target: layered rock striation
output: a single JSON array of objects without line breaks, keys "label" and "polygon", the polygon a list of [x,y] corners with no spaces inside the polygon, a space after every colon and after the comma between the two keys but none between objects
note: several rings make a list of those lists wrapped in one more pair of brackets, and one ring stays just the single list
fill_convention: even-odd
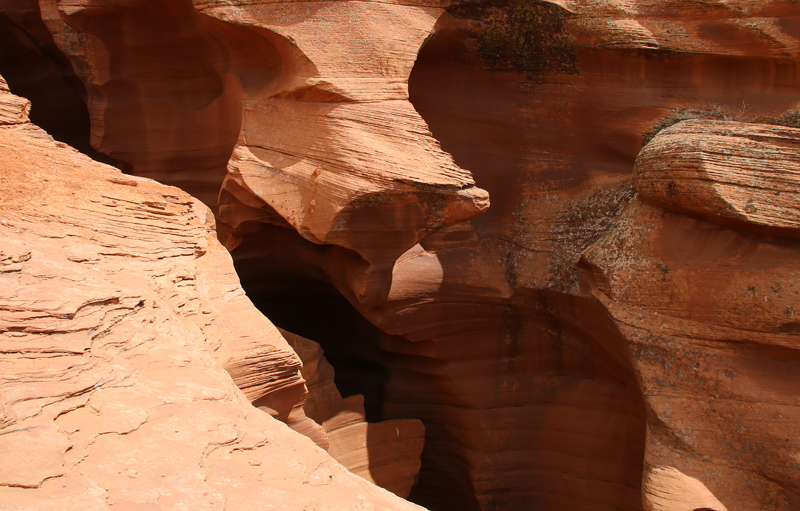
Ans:
[{"label": "layered rock striation", "polygon": [[[345,470],[308,439],[253,407],[235,384],[264,398],[294,387],[299,400],[306,395],[298,358],[272,324],[254,308],[239,286],[229,255],[215,238],[212,215],[203,204],[178,189],[128,175],[95,161],[59,142],[26,121],[28,102],[1,90],[0,163],[3,176],[0,255],[0,365],[0,440],[3,462],[0,471],[0,500],[4,509],[98,509],[147,507],[162,509],[249,509],[279,505],[295,508],[319,506],[338,509],[418,509]],[[256,373],[246,368],[255,360],[261,365]],[[276,406],[279,415],[290,410]]]},{"label": "layered rock striation", "polygon": [[418,419],[391,420],[375,423],[367,423],[363,395],[354,395],[343,399],[334,381],[334,370],[324,356],[318,343],[286,331],[281,332],[303,362],[302,375],[307,383],[308,395],[303,407],[305,413],[324,428],[329,442],[328,453],[352,472],[403,497],[407,497],[416,481],[420,466],[420,457],[424,444],[425,427]]},{"label": "layered rock striation", "polygon": [[[792,140],[800,134],[800,129],[757,124],[684,121],[658,135],[638,156],[634,174],[642,198],[622,216],[615,231],[582,255],[592,271],[588,281],[593,295],[603,301],[624,334],[637,363],[640,385],[649,405],[643,498],[645,510],[707,507],[711,509],[792,509],[800,503],[794,458],[799,446],[792,432],[800,417],[797,413],[799,383],[789,376],[800,364],[796,310],[800,294],[797,266],[800,246],[790,224],[800,195],[792,184],[800,175],[800,167],[793,165]],[[680,132],[694,134],[690,139],[674,136]],[[661,179],[676,186],[661,186]],[[685,212],[679,215],[662,207]]]},{"label": "layered rock striation", "polygon": [[796,128],[736,122],[717,122],[696,120],[683,122],[662,132],[639,155],[634,173],[634,184],[642,199],[669,209],[708,219],[712,222],[735,226],[768,234],[772,233],[796,238],[799,234],[800,200],[796,192],[799,184],[798,133]]},{"label": "layered rock striation", "polygon": [[[304,431],[353,470],[404,495],[411,486],[421,431],[411,419],[420,419],[426,428],[419,477],[408,498],[436,510],[553,509],[666,511],[792,509],[798,508],[796,425],[797,307],[797,128],[738,122],[747,117],[794,110],[797,100],[800,11],[791,2],[693,2],[326,2],[56,2],[26,3],[28,26],[17,10],[5,8],[16,34],[57,47],[85,87],[94,147],[117,159],[126,172],[181,186],[210,206],[249,298],[293,339],[312,392],[304,413],[295,357],[275,365],[256,337],[231,349],[227,367],[250,401]],[[685,120],[652,137],[658,119],[704,108],[723,112],[722,121]],[[320,345],[336,371],[334,388],[315,342]],[[389,443],[391,424],[408,425]],[[375,430],[376,450],[363,450]]]}]

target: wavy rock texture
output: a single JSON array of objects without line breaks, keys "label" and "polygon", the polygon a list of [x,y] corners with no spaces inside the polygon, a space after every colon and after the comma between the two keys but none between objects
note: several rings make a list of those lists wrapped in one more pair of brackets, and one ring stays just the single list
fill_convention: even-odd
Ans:
[{"label": "wavy rock texture", "polygon": [[0,97],[5,124],[0,128],[0,167],[3,177],[0,206],[0,425],[0,501],[3,509],[250,509],[280,506],[290,509],[418,509],[348,472],[313,443],[252,406],[222,366],[233,368],[233,378],[246,382],[243,358],[262,362],[261,379],[244,390],[269,397],[270,389],[303,386],[297,358],[272,324],[254,309],[238,284],[229,256],[215,238],[210,213],[200,202],[177,189],[120,173],[50,138],[46,133],[25,121],[28,103],[5,92]]},{"label": "wavy rock texture", "polygon": [[[161,2],[93,0],[74,2],[41,1],[38,10],[55,43],[70,60],[88,90],[93,147],[120,161],[120,166],[134,174],[182,187],[217,211],[217,198],[229,158],[234,186],[248,190],[273,212],[313,243],[334,244],[349,250],[341,287],[351,288],[361,302],[380,301],[388,292],[391,267],[396,258],[432,231],[473,218],[488,208],[488,197],[431,137],[424,122],[407,100],[407,79],[419,48],[441,11],[400,5],[352,3],[348,2],[236,5],[208,2],[193,7],[188,0],[168,0]],[[222,239],[229,248],[237,246],[243,227],[236,213],[223,218]],[[325,30],[333,24],[342,30]]]},{"label": "wavy rock texture", "polygon": [[800,129],[787,127],[731,122],[685,121],[664,131],[639,154],[634,172],[634,185],[643,199],[667,208],[707,218],[722,223],[795,237],[800,236],[800,196],[796,193],[800,184]]},{"label": "wavy rock texture", "polygon": [[637,202],[626,212],[613,233],[591,247],[583,256],[591,269],[590,292],[604,303],[627,340],[648,407],[644,497],[645,509],[794,509],[800,502],[796,469],[797,439],[792,432],[798,421],[798,381],[792,377],[799,364],[796,310],[798,303],[798,241],[764,236],[722,227]]},{"label": "wavy rock texture", "polygon": [[[798,187],[787,186],[798,169],[792,162],[792,138],[798,130],[757,124],[684,122],[659,134],[637,159],[637,180],[643,185],[642,198],[728,225],[743,195],[762,212],[744,211],[735,218],[742,231],[691,218],[638,202],[625,212],[612,233],[585,252],[583,258],[590,268],[590,292],[604,302],[629,343],[648,405],[648,430],[645,457],[644,509],[724,509],[791,509],[800,505],[800,486],[794,466],[800,445],[791,432],[799,421],[800,383],[792,376],[800,363],[797,307],[800,303],[799,247],[794,230],[786,228],[800,198]],[[792,237],[782,238],[751,231],[778,230]],[[660,147],[672,157],[654,158]],[[676,187],[658,186],[663,178]],[[785,148],[785,156],[778,159],[779,147]]]},{"label": "wavy rock texture", "polygon": [[[454,164],[450,155],[441,151],[423,121],[407,100],[407,79],[419,47],[432,28],[438,11],[398,5],[349,3],[262,4],[233,7],[220,2],[200,4],[202,13],[244,26],[268,29],[292,42],[315,67],[284,74],[283,80],[292,82],[271,96],[266,93],[245,101],[240,140],[229,165],[229,174],[223,188],[245,205],[273,212],[310,242],[345,248],[341,264],[344,275],[336,278],[338,287],[350,290],[361,303],[380,303],[388,292],[394,260],[420,240],[439,229],[473,218],[488,208],[488,194],[475,187],[471,175]],[[229,209],[220,214],[221,220],[232,229],[234,238],[225,242],[231,249],[238,244],[244,218]],[[241,200],[244,191],[253,197]],[[340,29],[324,30],[332,24]]]},{"label": "wavy rock texture", "polygon": [[[444,15],[433,38],[422,50],[410,81],[410,98],[443,146],[492,196],[492,208],[469,226],[433,235],[398,262],[388,305],[364,312],[385,331],[415,341],[417,354],[427,354],[426,364],[401,361],[387,384],[386,416],[418,416],[427,424],[426,449],[416,497],[433,507],[445,509],[642,509],[641,481],[645,481],[645,506],[655,509],[732,509],[793,508],[797,484],[784,478],[772,486],[754,475],[751,483],[761,488],[743,497],[735,484],[711,484],[738,470],[754,474],[784,462],[755,464],[745,450],[708,451],[704,460],[717,471],[701,472],[667,460],[652,458],[651,431],[660,424],[652,413],[650,384],[642,383],[638,349],[625,329],[606,312],[616,301],[596,302],[581,291],[580,256],[611,231],[634,196],[628,180],[645,131],[672,107],[706,107],[709,102],[739,108],[743,100],[754,113],[780,112],[796,104],[797,40],[791,36],[798,9],[781,3],[760,2],[746,15],[775,17],[769,20],[749,19],[732,3],[710,9],[690,2],[605,4],[573,2],[567,28],[577,38],[574,48],[578,76],[545,72],[532,92],[519,75],[508,71],[487,72],[473,21]],[[670,475],[673,468],[707,486],[713,498],[697,492],[683,503],[653,500],[653,472]],[[661,48],[656,52],[639,44],[641,30],[610,46],[606,28],[611,11],[649,29]],[[745,44],[740,37],[718,37],[717,27],[738,27],[749,23],[770,25],[787,45]],[[717,266],[714,273],[699,270],[681,283],[701,291],[736,276]],[[631,267],[628,279],[643,293],[638,299],[645,305],[645,290],[660,297],[661,276],[639,272]],[[437,498],[436,487],[470,487],[478,501],[454,504]],[[734,424],[756,418],[733,394],[727,400],[726,421]],[[716,442],[717,433],[697,414],[692,429],[697,442]],[[769,281],[793,279],[791,265],[775,262]],[[681,434],[689,421],[677,414],[659,434]],[[779,308],[768,302],[769,318],[780,317],[797,296],[788,293]],[[700,404],[716,395],[706,386],[691,396]],[[794,352],[786,350],[775,365],[793,364]],[[781,456],[791,457],[796,450],[785,436]],[[439,408],[429,388],[436,385],[438,398],[456,406]],[[664,476],[659,491],[663,495],[676,487]],[[393,353],[409,353],[408,347],[388,344]],[[652,356],[668,364],[672,357],[661,351]],[[794,338],[786,331],[783,346],[796,346]],[[769,393],[765,384],[753,382],[755,392]],[[464,461],[458,469],[447,461],[455,455]],[[663,384],[678,376],[663,369]],[[795,392],[788,382],[781,403]],[[638,312],[647,317],[659,309],[644,308]],[[746,34],[751,28],[729,30],[731,34]],[[766,442],[768,426],[758,432]],[[736,325],[746,333],[750,323]]]},{"label": "wavy rock texture", "polygon": [[329,443],[328,453],[352,472],[402,497],[408,497],[420,467],[420,457],[424,442],[425,428],[419,420],[393,420],[370,424],[366,420],[363,396],[356,395],[343,399],[334,382],[334,368],[326,361],[319,344],[286,331],[280,331],[304,363],[302,373],[308,388],[308,397],[302,408],[308,416],[325,429]]},{"label": "wavy rock texture", "polygon": [[[132,0],[126,3],[95,1],[65,3],[45,1],[28,6],[27,18],[38,14],[87,87],[93,146],[120,161],[122,169],[184,188],[220,213],[223,241],[232,249],[251,226],[254,215],[293,228],[317,244],[337,243],[342,270],[337,273],[342,288],[352,289],[360,301],[376,300],[387,293],[394,259],[422,238],[440,228],[475,216],[488,207],[488,197],[430,136],[423,121],[407,101],[406,82],[417,48],[436,20],[429,12],[414,8],[377,5],[369,10],[355,4],[327,5],[324,17],[302,7],[288,26],[285,12],[268,7],[213,9],[207,4],[201,14],[185,1],[145,2]],[[300,387],[287,386],[262,397],[262,386],[280,380],[255,343],[243,346],[229,368],[251,400],[327,447],[326,435],[302,415]],[[373,55],[383,37],[366,46],[339,33],[340,42],[349,46],[348,51],[328,54],[331,41],[318,39],[331,17],[335,20],[358,18],[376,25],[390,23],[403,35],[397,47],[383,47],[383,55]],[[411,472],[400,485],[407,488],[415,478]],[[296,136],[308,129],[314,136]]]},{"label": "wavy rock texture", "polygon": [[[721,105],[758,114],[781,112],[797,104],[800,9],[791,1],[552,1],[540,11],[520,3],[352,2],[166,1],[123,10],[121,2],[43,0],[30,6],[86,87],[94,144],[130,172],[184,187],[205,201],[218,216],[222,241],[232,252],[238,273],[252,301],[278,325],[319,343],[336,369],[336,384],[345,397],[361,393],[369,420],[419,419],[426,425],[422,467],[409,498],[437,510],[793,510],[797,507],[796,387],[795,270],[794,209],[791,129],[722,124],[679,124],[652,141],[631,173],[647,129],[672,109]],[[494,63],[486,42],[512,41],[514,48],[493,48],[511,57]],[[542,54],[528,52],[543,38],[554,38]],[[671,180],[691,194],[669,196]],[[521,19],[543,28],[535,35]]]}]

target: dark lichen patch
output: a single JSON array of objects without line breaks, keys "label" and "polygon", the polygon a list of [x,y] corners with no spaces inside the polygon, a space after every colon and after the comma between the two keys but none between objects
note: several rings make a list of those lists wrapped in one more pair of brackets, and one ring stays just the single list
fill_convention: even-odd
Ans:
[{"label": "dark lichen patch", "polygon": [[391,197],[385,193],[374,193],[372,194],[364,195],[352,201],[349,206],[356,209],[360,208],[377,207],[384,205],[391,201]]},{"label": "dark lichen patch", "polygon": [[682,121],[694,119],[728,121],[768,124],[796,128],[800,128],[800,106],[790,109],[779,114],[770,114],[754,115],[749,113],[749,108],[745,103],[738,111],[724,105],[709,104],[703,107],[676,108],[669,111],[668,115],[656,121],[649,130],[643,133],[643,145],[647,145],[659,132]]},{"label": "dark lichen patch", "polygon": [[478,27],[479,53],[491,69],[514,69],[533,81],[540,81],[543,73],[550,72],[578,74],[577,58],[572,39],[566,29],[566,23],[571,13],[560,6],[543,0],[461,0],[453,3],[447,10],[453,15],[475,21]]},{"label": "dark lichen patch", "polygon": [[597,188],[580,200],[571,201],[557,216],[557,222],[551,234],[553,240],[559,248],[551,260],[548,270],[551,276],[552,287],[561,288],[565,291],[575,291],[580,273],[576,270],[576,265],[581,255],[586,249],[603,236],[614,226],[614,221],[629,204],[635,199],[636,195],[630,180],[626,180],[613,188]]},{"label": "dark lichen patch", "polygon": [[428,220],[426,229],[423,232],[423,238],[438,230],[446,227],[445,216],[447,206],[449,202],[450,196],[444,193],[437,191],[426,191],[417,193],[417,197],[422,205]]}]

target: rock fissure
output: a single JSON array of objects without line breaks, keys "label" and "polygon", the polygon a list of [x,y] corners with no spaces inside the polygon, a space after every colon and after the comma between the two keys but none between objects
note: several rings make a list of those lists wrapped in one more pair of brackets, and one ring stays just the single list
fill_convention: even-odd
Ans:
[{"label": "rock fissure", "polygon": [[[0,165],[9,172],[0,211],[4,239],[0,294],[0,452],[11,446],[24,462],[0,478],[20,486],[0,492],[11,509],[67,504],[247,509],[278,502],[299,509],[318,507],[360,508],[411,509],[415,507],[369,485],[368,480],[436,511],[547,509],[659,511],[794,509],[800,506],[793,429],[797,423],[797,268],[794,128],[711,119],[685,120],[654,134],[643,150],[640,136],[662,113],[686,104],[748,104],[759,116],[793,107],[800,46],[794,42],[798,12],[781,2],[741,3],[710,11],[700,2],[518,2],[472,5],[359,2],[239,2],[40,0],[19,6],[3,3],[0,36],[10,50],[0,63],[14,90],[33,92],[33,104],[0,90]],[[111,159],[130,177],[93,161],[27,123],[39,107],[54,136],[68,126]],[[47,112],[47,99],[78,102],[87,112]],[[66,394],[92,401],[92,411],[61,401]],[[41,77],[26,82],[23,55]],[[42,481],[64,476],[61,490]]]}]

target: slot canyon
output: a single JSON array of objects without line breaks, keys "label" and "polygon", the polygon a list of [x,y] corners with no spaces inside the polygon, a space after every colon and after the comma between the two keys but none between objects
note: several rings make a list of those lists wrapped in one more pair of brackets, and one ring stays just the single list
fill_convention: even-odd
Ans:
[{"label": "slot canyon", "polygon": [[797,511],[800,504],[800,2],[779,0],[0,0],[0,510],[170,510],[693,511]]}]

